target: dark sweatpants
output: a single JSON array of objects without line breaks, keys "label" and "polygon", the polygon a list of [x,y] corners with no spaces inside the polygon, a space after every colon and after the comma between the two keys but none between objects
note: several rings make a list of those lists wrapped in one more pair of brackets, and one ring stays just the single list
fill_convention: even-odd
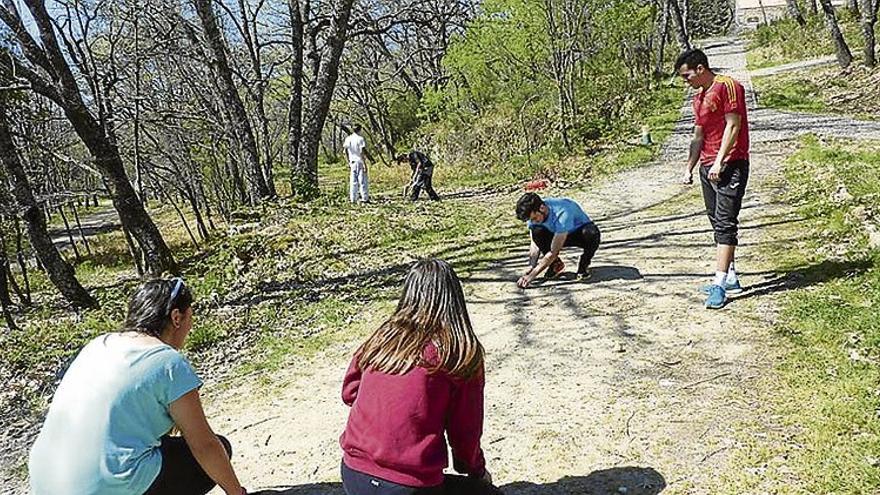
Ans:
[{"label": "dark sweatpants", "polygon": [[351,469],[342,462],[341,469],[343,485],[346,495],[502,495],[501,491],[495,487],[475,478],[457,475],[444,475],[444,484],[436,487],[420,488],[404,486],[357,471]]},{"label": "dark sweatpants", "polygon": [[[564,243],[564,247],[576,246],[583,249],[583,253],[580,258],[578,268],[578,273],[585,273],[590,264],[592,259],[600,244],[601,234],[597,226],[591,222],[568,234]],[[542,226],[536,226],[531,229],[532,239],[538,247],[542,254],[546,254],[550,251],[552,239],[555,234]]]},{"label": "dark sweatpants", "polygon": [[[183,437],[172,437],[166,435],[161,438],[160,451],[162,455],[162,466],[159,474],[144,495],[206,495],[216,484],[205,472],[193,455]],[[230,458],[232,451],[231,444],[226,438],[217,435]]]},{"label": "dark sweatpants", "polygon": [[432,187],[432,178],[433,170],[432,167],[422,171],[412,184],[410,200],[414,201],[418,199],[421,190],[424,189],[430,198],[430,199],[435,201],[440,199],[439,196]]},{"label": "dark sweatpants", "polygon": [[714,231],[715,244],[736,246],[738,242],[738,218],[749,175],[749,160],[737,160],[728,163],[723,169],[718,182],[708,181],[708,171],[710,167],[700,166],[700,174],[703,196],[707,214]]}]

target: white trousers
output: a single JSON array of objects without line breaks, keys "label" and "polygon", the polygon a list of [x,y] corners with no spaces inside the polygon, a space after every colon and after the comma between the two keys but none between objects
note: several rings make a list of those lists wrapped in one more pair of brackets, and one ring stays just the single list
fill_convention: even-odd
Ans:
[{"label": "white trousers", "polygon": [[359,160],[353,160],[349,162],[350,170],[350,185],[349,189],[350,201],[353,203],[357,201],[359,195],[361,201],[365,202],[369,200],[368,191],[368,180],[366,167],[364,162]]}]

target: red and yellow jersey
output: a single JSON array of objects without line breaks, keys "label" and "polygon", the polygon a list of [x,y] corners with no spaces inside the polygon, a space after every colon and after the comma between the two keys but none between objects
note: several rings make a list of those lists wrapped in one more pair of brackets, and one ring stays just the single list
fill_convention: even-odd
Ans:
[{"label": "red and yellow jersey", "polygon": [[723,135],[726,124],[725,115],[729,113],[736,113],[741,116],[742,124],[733,147],[723,161],[727,162],[749,158],[749,137],[747,113],[744,88],[740,83],[728,76],[716,75],[712,84],[708,90],[701,90],[693,97],[693,107],[695,118],[695,125],[702,127],[704,139],[700,157],[700,162],[705,166],[711,166],[714,162],[720,149]]}]

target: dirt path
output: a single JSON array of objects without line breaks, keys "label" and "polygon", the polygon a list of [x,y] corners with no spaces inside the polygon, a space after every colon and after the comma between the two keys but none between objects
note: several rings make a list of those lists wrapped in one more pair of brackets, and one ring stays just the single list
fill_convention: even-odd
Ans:
[{"label": "dirt path", "polygon": [[[487,351],[487,406],[484,447],[495,481],[510,494],[552,493],[715,494],[730,452],[736,447],[743,421],[756,411],[755,384],[769,373],[775,354],[770,333],[776,293],[792,285],[785,274],[757,271],[756,246],[782,241],[773,225],[802,221],[774,200],[786,141],[804,132],[851,137],[880,138],[880,125],[833,117],[791,114],[757,109],[752,112],[753,157],[751,182],[742,216],[742,245],[738,263],[749,290],[721,311],[704,311],[697,287],[709,279],[714,252],[711,233],[701,208],[698,188],[677,185],[692,124],[687,105],[685,116],[656,164],[617,176],[587,191],[571,193],[597,221],[603,231],[603,243],[594,262],[594,278],[586,285],[563,279],[521,292],[512,284],[525,265],[525,244],[515,247],[510,257],[466,281],[472,320]],[[293,362],[285,385],[270,397],[241,397],[242,390],[229,391],[213,401],[212,414],[216,430],[228,432],[237,449],[235,464],[245,482],[282,493],[342,493],[338,480],[339,451],[337,440],[348,413],[338,398],[341,378],[356,342],[328,349],[311,369]],[[709,48],[711,61],[750,87],[742,43],[720,39]],[[575,266],[577,253],[564,254],[568,267]]]}]

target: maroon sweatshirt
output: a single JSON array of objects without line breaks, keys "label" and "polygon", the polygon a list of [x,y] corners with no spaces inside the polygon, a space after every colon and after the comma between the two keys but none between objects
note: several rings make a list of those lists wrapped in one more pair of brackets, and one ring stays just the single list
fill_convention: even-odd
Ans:
[{"label": "maroon sweatshirt", "polygon": [[[351,469],[402,485],[416,487],[429,487],[443,484],[443,471],[448,465],[446,434],[452,449],[454,468],[459,473],[482,477],[485,471],[485,461],[480,445],[483,423],[484,389],[484,373],[482,369],[469,380],[456,379],[441,370],[430,375],[424,367],[415,367],[403,375],[393,375],[367,370],[360,370],[355,355],[345,376],[342,391],[342,401],[351,407],[346,428],[340,439],[344,463]],[[427,363],[438,362],[437,348],[430,342],[422,355]]]}]

